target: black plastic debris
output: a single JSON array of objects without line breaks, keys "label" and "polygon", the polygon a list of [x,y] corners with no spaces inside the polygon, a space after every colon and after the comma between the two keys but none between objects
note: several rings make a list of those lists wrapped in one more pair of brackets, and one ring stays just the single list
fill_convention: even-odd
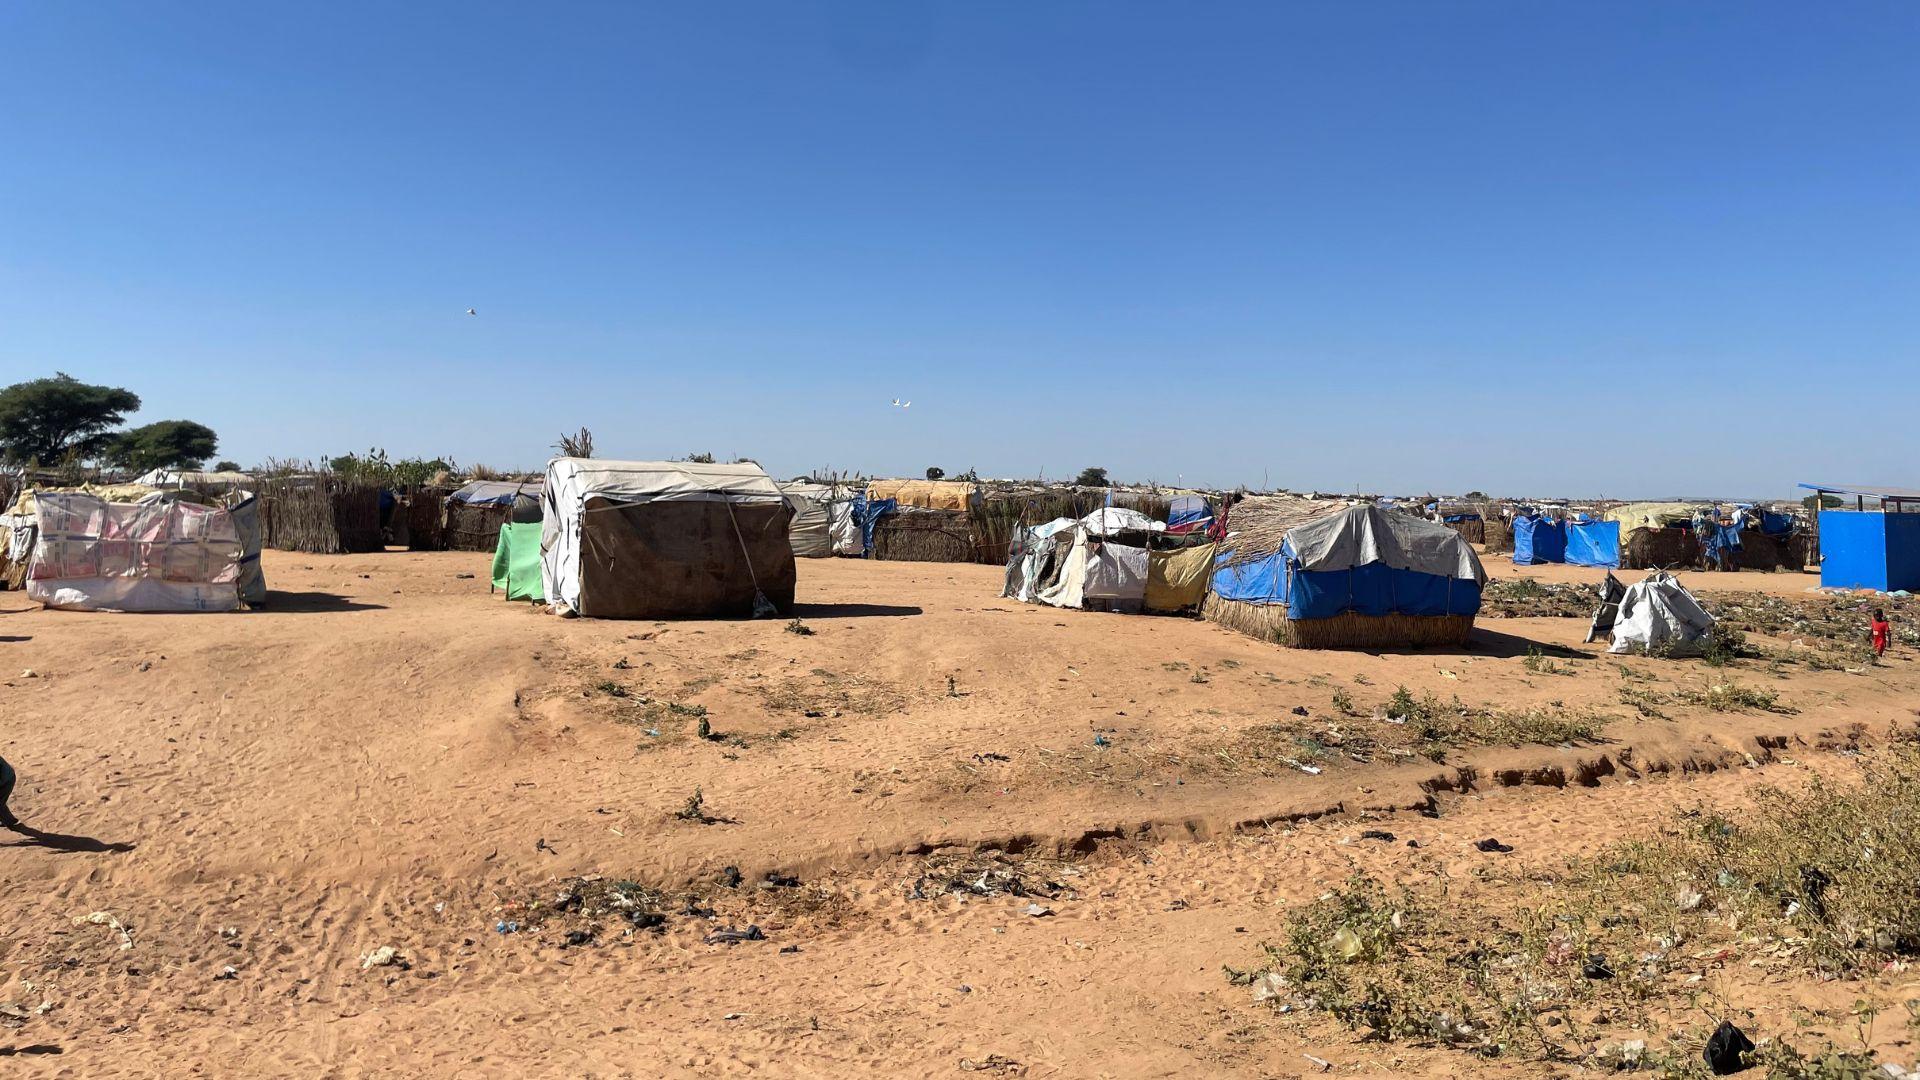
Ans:
[{"label": "black plastic debris", "polygon": [[722,885],[728,888],[738,888],[743,880],[743,876],[737,866],[729,865],[722,870],[719,880]]},{"label": "black plastic debris", "polygon": [[730,927],[715,931],[703,937],[703,944],[737,944],[741,942],[766,940],[764,933],[757,925],[751,924],[743,930]]},{"label": "black plastic debris", "polygon": [[1305,717],[1309,715],[1309,710],[1304,706],[1295,706],[1291,711],[1293,715]]},{"label": "black plastic debris", "polygon": [[1372,840],[1393,843],[1397,838],[1392,832],[1376,829],[1371,829],[1361,832],[1361,840]]},{"label": "black plastic debris", "polygon": [[589,930],[577,929],[568,932],[565,936],[564,947],[579,947],[590,943],[593,939],[593,935]]},{"label": "black plastic debris", "polygon": [[1615,973],[1607,960],[1603,955],[1596,954],[1587,957],[1582,970],[1585,977],[1591,980],[1603,980],[1615,977]]},{"label": "black plastic debris", "polygon": [[797,876],[791,875],[786,875],[770,872],[765,877],[762,887],[773,888],[796,888],[800,886],[801,882]]},{"label": "black plastic debris", "polygon": [[1747,1057],[1755,1048],[1755,1044],[1738,1028],[1730,1022],[1723,1021],[1709,1038],[1702,1056],[1712,1072],[1717,1075],[1729,1075],[1750,1067],[1752,1063]]},{"label": "black plastic debris", "polygon": [[1494,838],[1487,838],[1477,842],[1475,846],[1480,852],[1499,853],[1506,853],[1511,852],[1515,849],[1510,845],[1505,844]]},{"label": "black plastic debris", "polygon": [[663,931],[666,924],[666,916],[662,913],[655,911],[640,911],[636,910],[630,912],[628,916],[631,925],[638,930],[648,930]]},{"label": "black plastic debris", "polygon": [[1825,919],[1824,893],[1833,882],[1831,877],[1819,868],[1811,866],[1800,866],[1799,871],[1805,902],[1805,909],[1816,918]]}]

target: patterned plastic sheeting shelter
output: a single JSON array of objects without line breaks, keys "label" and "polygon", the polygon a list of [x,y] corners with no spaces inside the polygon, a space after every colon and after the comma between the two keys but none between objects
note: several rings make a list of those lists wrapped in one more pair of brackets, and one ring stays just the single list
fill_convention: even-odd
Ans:
[{"label": "patterned plastic sheeting shelter", "polygon": [[112,503],[88,494],[40,492],[35,501],[37,536],[26,582],[28,597],[54,609],[133,612],[185,612],[230,611],[238,609],[243,543],[233,515],[226,510],[183,502]]}]

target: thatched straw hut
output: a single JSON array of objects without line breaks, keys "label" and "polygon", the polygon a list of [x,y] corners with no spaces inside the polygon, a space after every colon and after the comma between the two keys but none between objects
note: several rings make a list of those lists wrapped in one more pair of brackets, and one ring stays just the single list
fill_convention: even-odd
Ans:
[{"label": "thatched straw hut", "polygon": [[1364,505],[1316,515],[1276,536],[1273,527],[1286,514],[1307,514],[1312,507],[1273,507],[1264,515],[1258,507],[1240,530],[1230,515],[1228,544],[1234,548],[1217,572],[1201,613],[1206,618],[1249,635],[1295,647],[1380,649],[1466,644],[1478,610],[1485,573],[1469,543],[1443,524]]},{"label": "thatched straw hut", "polygon": [[544,487],[543,482],[486,481],[476,480],[465,485],[446,497],[442,541],[446,550],[493,552],[497,549],[500,526],[510,521],[533,522],[541,520],[540,500]]}]

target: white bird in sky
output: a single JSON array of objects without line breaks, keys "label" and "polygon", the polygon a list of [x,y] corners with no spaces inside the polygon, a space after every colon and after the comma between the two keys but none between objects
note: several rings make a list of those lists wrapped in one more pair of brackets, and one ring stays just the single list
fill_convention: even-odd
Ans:
[{"label": "white bird in sky", "polygon": [[471,307],[466,310],[466,314],[470,316],[477,316],[477,311]]},{"label": "white bird in sky", "polygon": [[897,398],[892,400],[891,404],[893,407],[908,408],[911,406],[911,401],[906,401],[904,402]]}]

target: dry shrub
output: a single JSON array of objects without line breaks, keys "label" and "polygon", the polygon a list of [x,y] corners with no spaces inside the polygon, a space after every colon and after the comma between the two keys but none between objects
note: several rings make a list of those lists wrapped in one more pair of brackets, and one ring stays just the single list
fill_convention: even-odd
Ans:
[{"label": "dry shrub", "polygon": [[[1735,819],[1693,810],[1663,835],[1619,844],[1546,880],[1509,880],[1503,885],[1523,893],[1469,904],[1436,882],[1391,892],[1363,876],[1293,913],[1283,945],[1268,945],[1265,971],[1283,980],[1284,995],[1378,1038],[1415,1041],[1544,1060],[1581,1058],[1600,1033],[1651,1030],[1688,999],[1690,980],[1725,963],[1758,966],[1755,977],[1867,977],[1891,963],[1920,956],[1920,909],[1913,892],[1920,875],[1920,750],[1909,743],[1863,764],[1857,782],[1842,785],[1816,778],[1803,790],[1763,789],[1754,812]],[[1849,1076],[1866,1058],[1824,1050],[1810,1057],[1781,1042],[1763,1043],[1757,1058],[1778,1076]],[[1651,1051],[1642,1064],[1689,1076],[1698,1046]]]}]

